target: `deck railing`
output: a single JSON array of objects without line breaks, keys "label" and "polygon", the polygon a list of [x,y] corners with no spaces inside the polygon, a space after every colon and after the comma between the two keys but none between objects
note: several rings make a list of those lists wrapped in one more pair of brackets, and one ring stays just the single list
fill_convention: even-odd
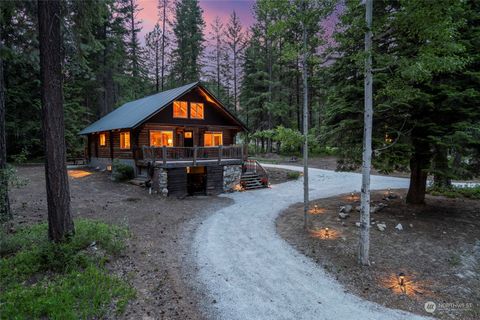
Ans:
[{"label": "deck railing", "polygon": [[204,147],[161,147],[143,146],[143,160],[153,162],[161,162],[165,163],[169,161],[192,161],[195,166],[197,161],[206,160],[216,160],[220,162],[223,160],[242,160],[247,156],[243,145],[230,145],[228,146]]}]

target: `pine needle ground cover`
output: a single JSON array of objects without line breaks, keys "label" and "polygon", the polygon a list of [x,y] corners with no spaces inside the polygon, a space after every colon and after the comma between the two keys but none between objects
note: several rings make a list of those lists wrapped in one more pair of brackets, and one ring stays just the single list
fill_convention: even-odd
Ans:
[{"label": "pine needle ground cover", "polygon": [[0,233],[0,301],[0,319],[36,319],[41,318],[58,319],[99,318],[123,312],[128,301],[136,295],[134,289],[121,279],[110,274],[106,267],[106,263],[120,254],[124,248],[128,232],[125,228],[90,220],[83,219],[75,221],[76,234],[68,243],[54,244],[47,239],[48,227],[46,223],[30,226],[11,234]]}]

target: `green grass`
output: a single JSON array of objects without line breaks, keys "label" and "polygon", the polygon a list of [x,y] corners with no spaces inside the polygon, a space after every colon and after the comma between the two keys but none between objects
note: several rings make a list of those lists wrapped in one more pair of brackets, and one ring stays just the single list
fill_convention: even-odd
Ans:
[{"label": "green grass", "polygon": [[25,228],[13,234],[0,233],[0,296],[1,319],[37,319],[41,318],[58,319],[99,318],[103,317],[114,308],[115,312],[123,312],[128,300],[135,296],[134,290],[125,282],[109,273],[104,264],[123,250],[128,231],[124,228],[84,219],[75,221],[76,233],[68,243],[52,244],[47,237],[48,226],[44,223]]},{"label": "green grass", "polygon": [[428,193],[435,196],[445,196],[451,198],[456,198],[463,197],[473,199],[480,199],[480,186],[470,187],[461,187],[453,186],[449,188],[444,188],[432,187],[427,190]]}]

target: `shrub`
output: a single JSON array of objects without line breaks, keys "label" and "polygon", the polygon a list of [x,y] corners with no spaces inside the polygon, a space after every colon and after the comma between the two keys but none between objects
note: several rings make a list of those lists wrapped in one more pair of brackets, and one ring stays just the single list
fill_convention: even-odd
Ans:
[{"label": "shrub", "polygon": [[118,160],[116,158],[113,162],[112,167],[112,178],[116,181],[124,181],[129,180],[134,178],[134,171],[133,167],[122,163]]},{"label": "shrub", "polygon": [[134,296],[134,290],[122,280],[109,274],[104,263],[123,250],[128,231],[124,228],[90,220],[75,220],[76,232],[69,242],[55,244],[48,241],[48,225],[44,223],[24,228],[13,234],[0,233],[0,285],[2,289],[0,296],[1,313],[0,318],[4,319],[19,318],[49,318],[54,319],[103,318],[111,306],[115,306],[118,312],[122,312],[127,301]]},{"label": "shrub", "polygon": [[300,176],[300,172],[296,171],[291,171],[287,172],[287,178],[290,180],[297,180]]},{"label": "shrub", "polygon": [[434,186],[427,189],[428,193],[435,196],[443,196],[451,198],[463,197],[473,199],[480,199],[480,185],[472,187],[463,186],[439,187]]}]

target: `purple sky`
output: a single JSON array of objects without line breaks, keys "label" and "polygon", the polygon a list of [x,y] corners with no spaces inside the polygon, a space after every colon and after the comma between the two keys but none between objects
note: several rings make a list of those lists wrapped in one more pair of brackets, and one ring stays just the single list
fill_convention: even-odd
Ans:
[{"label": "purple sky", "polygon": [[[235,10],[239,17],[246,31],[254,22],[253,7],[255,1],[251,0],[199,0],[201,6],[203,10],[203,14],[206,25],[205,35],[208,36],[211,24],[214,20],[216,16],[219,16],[226,25],[230,14]],[[145,34],[152,30],[158,18],[157,7],[158,0],[139,0],[139,5],[143,10],[139,13],[139,17],[142,21],[143,28],[142,31],[142,41]]]},{"label": "purple sky", "polygon": [[[200,5],[204,11],[203,14],[206,25],[205,36],[207,40],[209,38],[210,26],[216,16],[220,17],[225,25],[228,21],[230,14],[235,10],[240,19],[245,31],[255,22],[254,19],[253,6],[256,0],[199,0]],[[145,34],[152,30],[158,18],[158,13],[157,6],[158,0],[138,0],[139,5],[142,9],[139,14],[138,18],[142,20],[143,28],[141,34],[141,40],[144,41]],[[341,7],[339,6],[332,15],[322,23],[324,28],[325,28],[326,38],[330,39],[335,27]]]}]

